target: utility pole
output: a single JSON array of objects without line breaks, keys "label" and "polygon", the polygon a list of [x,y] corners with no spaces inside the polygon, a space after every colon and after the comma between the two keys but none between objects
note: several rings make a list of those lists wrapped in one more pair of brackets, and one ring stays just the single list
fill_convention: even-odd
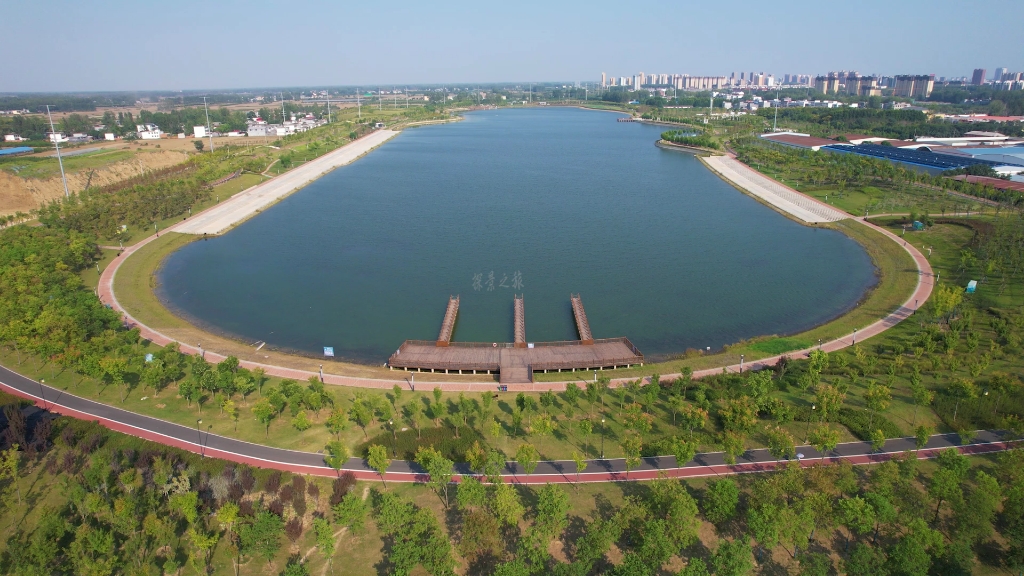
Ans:
[{"label": "utility pole", "polygon": [[65,195],[66,199],[70,196],[65,173],[64,170],[59,148],[59,137],[56,133],[50,112],[50,107],[46,104],[47,113],[51,129],[51,136],[53,139],[60,168]]},{"label": "utility pole", "polygon": [[204,107],[206,115],[207,125],[207,129],[208,135],[210,139],[210,148],[211,154],[214,150],[214,145],[212,133],[212,126],[210,122],[208,110],[207,98],[208,97],[204,96]]},{"label": "utility pole", "polygon": [[405,92],[406,108],[410,107],[409,106],[409,89],[406,85]]},{"label": "utility pole", "polygon": [[362,119],[361,118],[361,103],[360,98],[359,89],[356,90],[357,102],[357,112],[358,118]]},{"label": "utility pole", "polygon": [[777,124],[778,106],[780,102],[780,92],[781,91],[777,90],[777,96],[775,104],[775,111],[773,125],[773,133],[777,132]]},{"label": "utility pole", "polygon": [[281,93],[282,111],[282,126],[287,121],[284,103],[283,92]]},{"label": "utility pole", "polygon": [[382,110],[382,96],[380,87],[378,85],[378,96],[379,110]]},{"label": "utility pole", "polygon": [[395,109],[399,108],[398,107],[397,98],[397,92],[396,88],[393,87],[394,105]]},{"label": "utility pole", "polygon": [[328,90],[327,101],[328,119],[328,123],[331,123],[331,118],[330,99],[329,92]]}]

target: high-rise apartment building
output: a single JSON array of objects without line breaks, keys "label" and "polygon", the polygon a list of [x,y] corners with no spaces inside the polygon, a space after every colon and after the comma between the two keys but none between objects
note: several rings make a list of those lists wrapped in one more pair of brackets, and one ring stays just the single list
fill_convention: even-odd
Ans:
[{"label": "high-rise apartment building", "polygon": [[602,72],[601,75],[601,86],[602,88],[607,87],[607,80],[606,73]]},{"label": "high-rise apartment building", "polygon": [[934,87],[934,77],[927,75],[900,75],[895,77],[894,96],[912,98],[925,98],[929,97]]},{"label": "high-rise apartment building", "polygon": [[1003,67],[996,68],[994,73],[993,80],[997,82],[1003,80],[1003,76],[1007,73],[1008,69]]},{"label": "high-rise apartment building", "polygon": [[978,86],[979,86],[984,84],[986,77],[986,69],[976,69],[973,71],[972,84]]}]

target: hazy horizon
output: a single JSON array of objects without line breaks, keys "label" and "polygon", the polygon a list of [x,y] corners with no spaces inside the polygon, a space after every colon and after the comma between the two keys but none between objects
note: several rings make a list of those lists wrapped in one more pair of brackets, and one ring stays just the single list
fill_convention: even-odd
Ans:
[{"label": "hazy horizon", "polygon": [[306,10],[278,1],[251,3],[231,0],[214,4],[183,0],[171,12],[163,5],[112,0],[69,4],[45,0],[8,5],[0,29],[6,44],[19,49],[0,62],[0,92],[75,92],[241,90],[262,87],[309,87],[434,85],[598,81],[602,71],[610,76],[629,76],[640,72],[722,76],[735,72],[763,72],[773,74],[816,74],[843,69],[869,74],[932,74],[949,77],[970,76],[974,68],[1024,70],[1024,55],[1016,28],[1024,16],[1024,1],[996,0],[977,7],[952,0],[865,1],[852,6],[795,0],[782,7],[745,0],[723,7],[705,2],[669,3],[625,12],[620,4],[571,2],[560,5],[523,2],[507,6],[461,2],[438,7],[399,1],[388,6],[316,4]]}]

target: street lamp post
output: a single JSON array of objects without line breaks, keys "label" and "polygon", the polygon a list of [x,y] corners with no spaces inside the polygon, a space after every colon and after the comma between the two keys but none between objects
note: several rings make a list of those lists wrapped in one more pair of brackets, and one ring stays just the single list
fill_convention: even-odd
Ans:
[{"label": "street lamp post", "polygon": [[742,353],[740,356],[740,366],[739,370],[741,374],[743,371],[744,360],[744,356]]},{"label": "street lamp post", "polygon": [[393,457],[396,457],[397,447],[397,436],[396,431],[394,425],[393,419],[388,422],[391,429],[393,433]]},{"label": "street lamp post", "polygon": [[324,381],[323,372],[323,366],[321,363],[319,366],[319,375],[321,383],[325,382]]},{"label": "street lamp post", "polygon": [[602,442],[601,447],[601,459],[603,460],[605,457],[604,447],[605,431],[605,418],[602,418],[601,421],[602,426],[601,435]]},{"label": "street lamp post", "polygon": [[855,327],[853,330],[853,336],[852,341],[853,345],[856,345],[856,338],[857,330]]},{"label": "street lamp post", "polygon": [[819,351],[821,350],[822,346],[822,340],[820,337],[818,340],[818,347]]},{"label": "street lamp post", "polygon": [[200,358],[205,359],[204,352],[201,343],[197,343],[198,351],[199,349],[199,354]]},{"label": "street lamp post", "polygon": [[805,428],[804,442],[807,443],[808,441],[809,430],[809,426],[813,418],[814,411],[816,410],[816,405],[812,405],[812,411],[809,417],[807,424]]},{"label": "street lamp post", "polygon": [[200,426],[202,423],[202,419],[197,419],[196,423],[197,433],[199,443],[201,458],[204,457],[202,438]]}]

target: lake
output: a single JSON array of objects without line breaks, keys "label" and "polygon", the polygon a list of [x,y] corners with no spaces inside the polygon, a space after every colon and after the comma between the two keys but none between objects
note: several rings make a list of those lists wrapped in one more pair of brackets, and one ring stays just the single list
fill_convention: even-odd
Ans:
[{"label": "lake", "polygon": [[409,129],[353,164],[339,168],[222,236],[190,243],[168,257],[158,273],[158,296],[172,310],[205,329],[305,354],[320,355],[324,346],[333,346],[338,359],[380,364],[406,339],[436,339],[449,295],[462,296],[454,341],[504,342],[513,340],[513,293],[524,294],[527,341],[577,339],[569,293],[581,293],[595,338],[626,336],[652,360],[692,348],[719,347],[758,335],[795,333],[823,323],[854,307],[876,280],[874,267],[864,248],[840,232],[803,226],[748,197],[714,175],[691,155],[654,146],[663,127],[617,122],[618,114],[567,108],[472,111],[461,122]]}]

